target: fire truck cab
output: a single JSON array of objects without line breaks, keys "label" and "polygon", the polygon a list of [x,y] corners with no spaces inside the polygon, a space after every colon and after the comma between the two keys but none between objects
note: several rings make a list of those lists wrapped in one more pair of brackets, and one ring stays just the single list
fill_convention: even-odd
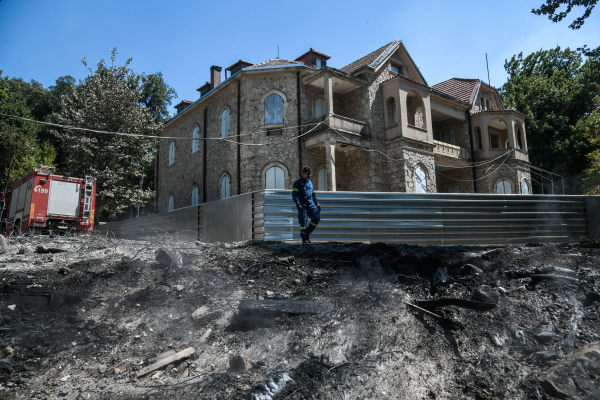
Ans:
[{"label": "fire truck cab", "polygon": [[7,207],[6,232],[7,236],[16,233],[31,231],[43,233],[63,233],[69,231],[92,231],[94,224],[94,213],[96,190],[96,181],[94,177],[86,176],[84,179],[64,176],[53,175],[54,167],[39,166],[12,185]]}]

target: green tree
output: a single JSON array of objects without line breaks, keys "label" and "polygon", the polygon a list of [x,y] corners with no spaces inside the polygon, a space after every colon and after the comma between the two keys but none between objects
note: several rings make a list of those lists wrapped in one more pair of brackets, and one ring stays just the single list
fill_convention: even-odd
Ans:
[{"label": "green tree", "polygon": [[[546,3],[541,5],[539,9],[533,9],[532,12],[537,15],[547,15],[549,20],[555,23],[563,20],[570,13],[571,13],[574,6],[581,6],[585,7],[584,14],[580,17],[576,18],[568,27],[574,30],[579,29],[583,26],[585,21],[590,15],[598,0],[546,0]],[[566,10],[558,12],[558,9],[563,6],[566,6]]]},{"label": "green tree", "polygon": [[[127,183],[138,179],[143,174],[144,166],[152,161],[155,144],[153,140],[121,135],[113,135],[76,130],[62,129],[53,132],[62,141],[69,154],[68,164],[72,173],[94,175],[97,179],[96,215],[113,218],[129,206],[141,205],[148,198],[153,196],[153,192]],[[91,73],[76,88],[72,86],[71,96],[60,96],[60,111],[53,115],[59,124],[101,131],[148,135],[153,135],[162,127],[150,110],[139,104],[148,81],[142,83],[142,75],[137,75],[129,69],[130,57],[123,66],[115,66],[117,52],[114,48],[111,52],[111,64],[107,65],[104,60],[98,62],[96,71],[91,69],[84,58],[82,62]]]},{"label": "green tree", "polygon": [[[30,122],[4,117],[0,117],[0,191],[8,192],[11,185],[19,178],[27,173],[40,164],[52,165],[56,156],[54,148],[49,142],[41,142],[38,138],[40,126]],[[38,97],[41,86],[31,85],[21,80],[0,77],[0,113],[32,119],[36,118],[32,109],[39,111],[38,107],[42,107]]]},{"label": "green tree", "polygon": [[596,83],[597,93],[596,97],[594,100],[595,108],[591,114],[586,119],[581,122],[583,126],[579,128],[586,132],[586,136],[592,144],[598,147],[592,152],[587,155],[590,165],[586,170],[586,177],[584,181],[587,194],[594,195],[600,195],[600,113],[600,85]]},{"label": "green tree", "polygon": [[501,89],[502,98],[506,106],[525,114],[529,156],[531,162],[535,165],[559,174],[566,176],[565,191],[571,193],[581,193],[583,173],[588,166],[586,155],[592,152],[596,146],[588,138],[585,122],[594,109],[595,82],[600,82],[600,56],[596,53],[588,57],[577,51],[557,47],[550,50],[541,50],[524,57],[522,53],[505,62],[505,69],[510,77]]},{"label": "green tree", "polygon": [[172,100],[177,97],[175,90],[167,85],[163,78],[162,73],[158,72],[159,73],[148,75],[143,74],[141,79],[142,87],[140,102],[143,106],[149,109],[151,113],[155,116],[156,121],[163,123],[169,119],[169,113],[167,107],[172,104]]}]

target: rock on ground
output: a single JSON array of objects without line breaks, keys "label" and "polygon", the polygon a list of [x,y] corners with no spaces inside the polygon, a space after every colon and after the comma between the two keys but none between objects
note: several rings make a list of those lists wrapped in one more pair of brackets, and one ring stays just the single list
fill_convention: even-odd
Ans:
[{"label": "rock on ground", "polygon": [[181,268],[183,263],[182,257],[180,253],[176,250],[172,248],[160,248],[157,252],[156,256],[156,260],[160,263],[160,265],[166,268]]},{"label": "rock on ground", "polygon": [[541,383],[543,387],[551,396],[563,399],[572,399],[576,400],[591,399],[600,399],[600,342],[595,342],[583,347],[582,350],[550,369]]}]

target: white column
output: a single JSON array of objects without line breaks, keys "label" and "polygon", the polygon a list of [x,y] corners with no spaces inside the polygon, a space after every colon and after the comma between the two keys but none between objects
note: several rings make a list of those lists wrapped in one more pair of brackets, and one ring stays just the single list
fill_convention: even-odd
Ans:
[{"label": "white column", "polygon": [[508,121],[507,126],[508,134],[509,146],[513,149],[517,149],[518,147],[516,141],[514,126],[514,119],[513,121],[512,119]]},{"label": "white column", "polygon": [[336,191],[336,184],[335,161],[335,148],[336,144],[335,140],[329,140],[331,141],[325,142],[326,156],[327,183],[327,191]]},{"label": "white column", "polygon": [[333,87],[332,76],[331,72],[326,72],[324,75],[324,89],[326,108],[326,116],[329,117],[333,114]]}]

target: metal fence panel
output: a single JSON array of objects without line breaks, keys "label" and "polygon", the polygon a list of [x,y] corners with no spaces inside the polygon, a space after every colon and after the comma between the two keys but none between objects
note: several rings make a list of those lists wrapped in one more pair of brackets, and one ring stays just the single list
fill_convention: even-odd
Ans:
[{"label": "metal fence panel", "polygon": [[[544,242],[566,242],[588,235],[585,196],[498,195],[468,194],[423,194],[401,193],[335,192],[316,192],[323,209],[319,226],[311,236],[311,240],[317,242],[329,241],[348,242],[391,242],[433,244],[456,244],[465,243],[480,244]],[[300,232],[297,220],[297,211],[291,199],[291,190],[265,190],[262,202],[263,214],[263,240],[298,241]]]}]

